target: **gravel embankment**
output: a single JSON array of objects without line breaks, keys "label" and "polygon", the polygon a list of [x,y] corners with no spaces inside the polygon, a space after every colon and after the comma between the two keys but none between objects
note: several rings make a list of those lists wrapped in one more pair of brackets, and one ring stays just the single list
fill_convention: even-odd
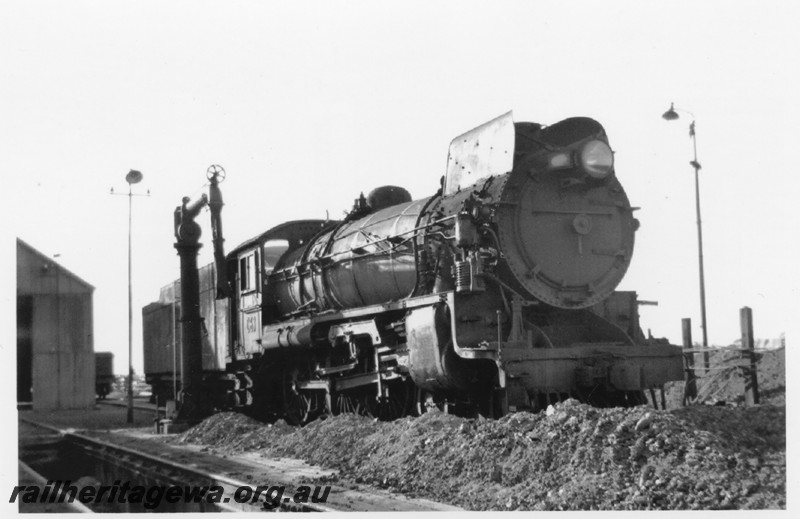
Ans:
[{"label": "gravel embankment", "polygon": [[[764,404],[748,408],[729,404],[742,401],[742,382],[739,368],[717,370],[699,382],[699,394],[708,404],[725,402],[730,405],[698,405],[684,408],[674,407],[682,395],[682,386],[667,392],[672,408],[665,411],[649,407],[596,409],[572,400],[558,404],[541,414],[515,413],[498,420],[460,418],[436,412],[387,423],[352,415],[341,415],[294,429],[281,421],[268,426],[239,414],[221,412],[183,434],[179,441],[210,445],[224,452],[259,452],[268,457],[293,457],[339,471],[339,480],[363,483],[453,504],[472,510],[639,510],[786,509],[786,484],[785,351],[763,352],[758,365]],[[722,367],[736,362],[734,353],[722,352],[712,357],[712,365]]]},{"label": "gravel embankment", "polygon": [[661,412],[643,406],[629,409],[596,409],[570,400],[553,407],[548,414],[515,413],[499,420],[465,419],[436,412],[386,423],[359,416],[338,416],[296,429],[279,422],[271,427],[232,413],[218,414],[184,435],[183,441],[213,445],[227,452],[258,451],[267,456],[291,457],[340,470],[340,477],[445,502],[476,510],[743,509],[786,508],[785,410],[781,407],[767,405],[748,408],[701,406]]}]

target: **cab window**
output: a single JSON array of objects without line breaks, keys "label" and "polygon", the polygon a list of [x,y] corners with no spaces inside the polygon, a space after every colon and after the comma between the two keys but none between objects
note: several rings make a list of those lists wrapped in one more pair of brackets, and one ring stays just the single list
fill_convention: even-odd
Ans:
[{"label": "cab window", "polygon": [[258,263],[258,251],[255,250],[240,258],[239,269],[240,292],[244,293],[251,291],[256,290],[257,286],[257,270],[256,266]]}]

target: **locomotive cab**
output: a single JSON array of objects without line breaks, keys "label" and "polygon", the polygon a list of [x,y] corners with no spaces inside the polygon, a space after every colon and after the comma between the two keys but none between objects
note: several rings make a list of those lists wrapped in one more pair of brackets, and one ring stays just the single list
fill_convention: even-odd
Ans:
[{"label": "locomotive cab", "polygon": [[286,263],[288,258],[316,235],[337,222],[319,220],[303,220],[282,224],[240,245],[228,254],[228,274],[232,284],[235,288],[234,303],[231,313],[231,321],[235,323],[232,329],[232,358],[239,361],[249,359],[262,353],[261,342],[262,328],[265,324],[276,320],[274,292],[270,286],[270,279],[275,269]]}]

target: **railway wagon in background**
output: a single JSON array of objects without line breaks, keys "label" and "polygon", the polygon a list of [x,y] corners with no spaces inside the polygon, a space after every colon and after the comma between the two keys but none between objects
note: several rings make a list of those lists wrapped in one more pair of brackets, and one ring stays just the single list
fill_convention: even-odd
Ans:
[{"label": "railway wagon in background", "polygon": [[96,390],[96,394],[99,399],[105,399],[111,392],[113,387],[114,379],[113,361],[114,355],[110,352],[95,352],[95,368]]},{"label": "railway wagon in background", "polygon": [[[151,401],[161,404],[168,400],[176,400],[181,387],[182,343],[180,319],[181,312],[180,287],[180,279],[161,288],[159,300],[144,307],[142,311],[143,325],[143,348],[145,382],[152,387]],[[214,288],[217,282],[216,264],[212,263],[199,269],[200,289],[200,311],[203,318],[202,358],[203,362],[203,370],[211,379],[226,370],[228,335],[228,299],[215,300]]]}]

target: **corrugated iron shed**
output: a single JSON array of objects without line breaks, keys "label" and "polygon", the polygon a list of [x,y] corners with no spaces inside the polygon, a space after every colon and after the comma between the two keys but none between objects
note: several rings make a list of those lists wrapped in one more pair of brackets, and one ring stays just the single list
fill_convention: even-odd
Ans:
[{"label": "corrugated iron shed", "polygon": [[70,409],[91,407],[95,400],[95,366],[93,336],[93,295],[94,287],[47,256],[18,238],[17,248],[17,398],[20,403],[32,402],[35,409]]}]

